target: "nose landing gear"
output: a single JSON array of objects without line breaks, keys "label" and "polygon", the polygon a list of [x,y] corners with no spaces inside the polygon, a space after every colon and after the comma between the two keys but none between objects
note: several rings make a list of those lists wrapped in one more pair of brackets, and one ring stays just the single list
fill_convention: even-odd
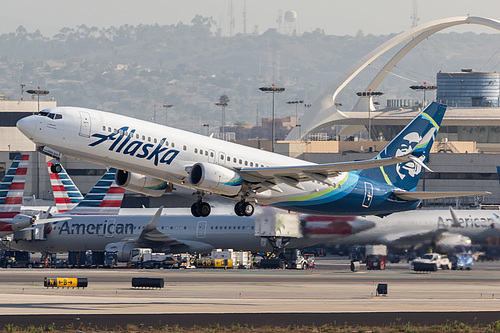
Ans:
[{"label": "nose landing gear", "polygon": [[60,173],[62,171],[62,167],[59,163],[56,163],[52,164],[50,168],[52,173]]}]

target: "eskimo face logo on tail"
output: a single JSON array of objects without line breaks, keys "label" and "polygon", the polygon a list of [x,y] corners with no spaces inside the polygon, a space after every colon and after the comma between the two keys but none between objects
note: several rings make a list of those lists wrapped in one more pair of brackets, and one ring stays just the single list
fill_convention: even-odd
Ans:
[{"label": "eskimo face logo on tail", "polygon": [[[417,132],[413,132],[408,134],[404,137],[400,147],[396,151],[395,156],[397,157],[402,156],[411,152],[414,148],[422,139],[422,138]],[[413,177],[420,174],[422,166],[414,162],[407,162],[405,163],[401,163],[396,165],[396,171],[400,179],[404,179],[407,175]],[[423,161],[424,157],[422,156],[418,158]]]},{"label": "eskimo face logo on tail", "polygon": [[157,145],[150,143],[146,143],[139,140],[134,140],[135,129],[128,131],[129,127],[122,127],[117,132],[107,135],[96,133],[91,136],[99,139],[89,144],[92,147],[99,145],[105,142],[113,142],[108,149],[117,153],[134,156],[141,159],[152,160],[157,167],[159,163],[170,165],[171,163],[179,153],[179,151],[174,149],[169,149],[162,144],[167,140],[163,137]]}]

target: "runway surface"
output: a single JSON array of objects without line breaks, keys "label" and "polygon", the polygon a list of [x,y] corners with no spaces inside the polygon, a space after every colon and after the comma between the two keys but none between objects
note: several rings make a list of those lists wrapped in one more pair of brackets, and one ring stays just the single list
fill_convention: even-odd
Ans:
[{"label": "runway surface", "polygon": [[[431,274],[415,273],[409,270],[407,263],[389,264],[385,271],[368,271],[363,268],[358,272],[350,272],[348,259],[330,258],[319,258],[317,268],[313,271],[277,270],[212,270],[208,269],[178,270],[30,269],[0,269],[0,318],[3,323],[29,322],[33,324],[48,323],[101,323],[105,326],[132,324],[169,325],[190,325],[208,323],[243,323],[254,326],[287,324],[351,323],[373,325],[399,320],[431,324],[442,323],[448,320],[490,322],[500,319],[500,262],[477,263],[472,271],[440,271]],[[89,286],[84,289],[43,288],[44,277],[73,277],[88,278]],[[160,277],[165,279],[165,287],[161,289],[136,289],[131,287],[131,277]],[[379,283],[388,283],[388,296],[376,296],[376,288]]]}]

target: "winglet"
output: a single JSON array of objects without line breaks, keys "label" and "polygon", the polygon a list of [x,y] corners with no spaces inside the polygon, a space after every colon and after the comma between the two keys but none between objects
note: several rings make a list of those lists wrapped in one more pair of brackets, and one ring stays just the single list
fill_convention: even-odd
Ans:
[{"label": "winglet", "polygon": [[157,230],[157,225],[163,209],[165,207],[161,205],[155,214],[145,228],[143,229],[139,238],[140,238],[144,235],[152,231]]},{"label": "winglet", "polygon": [[455,212],[451,206],[449,208],[450,212],[453,222],[450,227],[457,228],[461,227],[460,222]]}]

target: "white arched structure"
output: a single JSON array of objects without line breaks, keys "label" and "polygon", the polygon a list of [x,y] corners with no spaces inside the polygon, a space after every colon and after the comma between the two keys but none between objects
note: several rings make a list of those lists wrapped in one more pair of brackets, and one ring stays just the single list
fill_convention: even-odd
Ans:
[{"label": "white arched structure", "polygon": [[[438,20],[417,26],[390,39],[371,52],[356,63],[349,71],[344,74],[340,80],[326,91],[313,103],[311,107],[301,120],[300,129],[296,127],[288,134],[286,140],[293,141],[298,140],[317,129],[327,126],[337,121],[347,117],[338,110],[334,102],[343,88],[365,68],[372,62],[383,54],[397,45],[409,39],[413,39],[401,49],[379,72],[364,91],[375,91],[380,84],[400,60],[409,52],[423,40],[436,33],[444,29],[455,26],[465,24],[474,24],[487,26],[495,29],[500,30],[500,21],[494,19],[479,17],[466,16],[464,17],[456,17]],[[374,110],[371,98],[361,97],[354,108],[354,110]]]}]

